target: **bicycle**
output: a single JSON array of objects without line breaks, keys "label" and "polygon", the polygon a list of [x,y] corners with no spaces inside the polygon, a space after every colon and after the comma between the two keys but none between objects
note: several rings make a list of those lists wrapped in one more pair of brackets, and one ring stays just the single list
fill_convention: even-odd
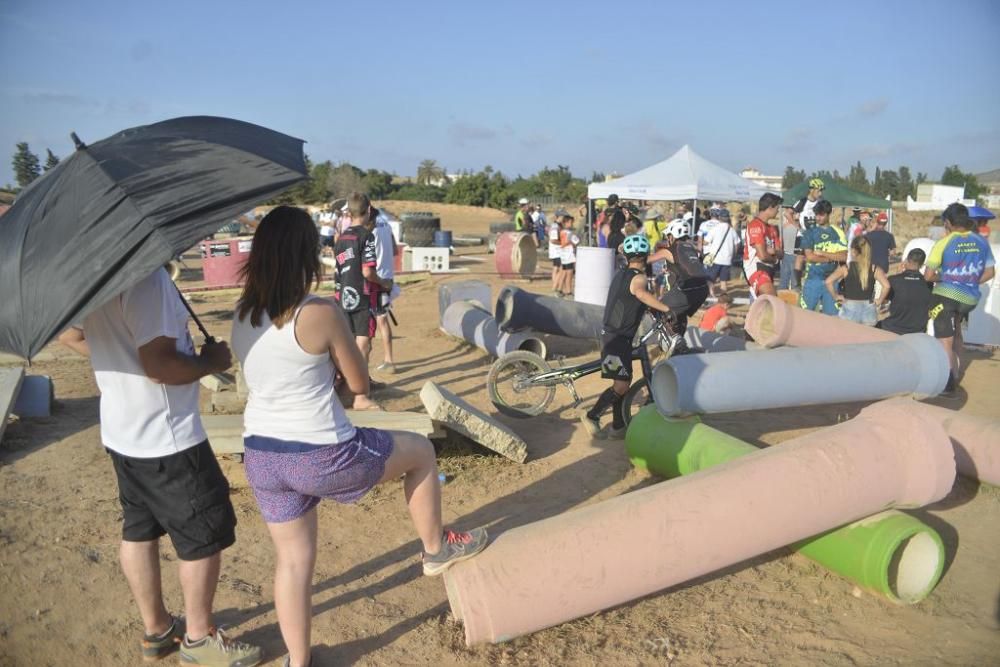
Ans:
[{"label": "bicycle", "polygon": [[[517,418],[526,418],[542,414],[554,398],[556,385],[565,385],[574,399],[573,408],[580,404],[581,399],[575,388],[574,380],[601,371],[601,359],[570,367],[552,369],[540,355],[527,351],[516,351],[507,354],[497,360],[491,367],[487,377],[487,387],[491,401],[502,414]],[[654,317],[654,324],[639,340],[632,350],[632,360],[640,360],[643,377],[633,383],[623,398],[623,414],[627,424],[638,409],[654,401],[649,386],[652,370],[647,342],[656,335],[661,350],[669,357],[673,350],[671,334],[664,318]]]}]

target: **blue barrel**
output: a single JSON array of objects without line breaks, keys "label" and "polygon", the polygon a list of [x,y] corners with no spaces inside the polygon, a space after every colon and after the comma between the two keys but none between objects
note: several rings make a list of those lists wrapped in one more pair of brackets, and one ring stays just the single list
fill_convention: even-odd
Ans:
[{"label": "blue barrel", "polygon": [[452,231],[438,230],[434,232],[433,239],[433,246],[436,247],[450,248],[452,244]]}]

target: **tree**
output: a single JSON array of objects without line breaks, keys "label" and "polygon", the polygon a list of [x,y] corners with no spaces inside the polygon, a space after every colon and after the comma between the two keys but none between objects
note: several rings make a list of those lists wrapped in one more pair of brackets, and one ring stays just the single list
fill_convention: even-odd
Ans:
[{"label": "tree", "polygon": [[880,173],[880,189],[872,193],[875,195],[881,197],[888,195],[893,199],[899,199],[898,194],[900,183],[899,175],[893,170],[885,170]]},{"label": "tree", "polygon": [[940,184],[965,187],[964,197],[971,199],[976,199],[984,192],[984,188],[979,184],[977,179],[974,174],[962,172],[958,165],[954,165],[946,167],[940,180]]},{"label": "tree", "polygon": [[401,200],[431,202],[442,202],[446,200],[447,192],[445,188],[433,185],[406,185],[389,195],[388,199],[393,200]]},{"label": "tree", "polygon": [[338,198],[345,197],[353,191],[365,191],[364,173],[358,168],[346,162],[345,162],[333,168],[329,174],[327,185],[329,193],[331,198]]},{"label": "tree", "polygon": [[396,188],[393,184],[393,179],[392,175],[384,171],[373,169],[368,169],[363,177],[364,189],[371,199],[383,199],[388,197]]},{"label": "tree", "polygon": [[17,182],[20,187],[26,187],[41,174],[38,156],[32,153],[27,142],[18,142],[16,145],[16,153],[14,154],[12,164]]},{"label": "tree", "polygon": [[900,166],[898,171],[899,175],[899,186],[897,194],[893,198],[895,199],[904,200],[908,197],[915,197],[915,185],[913,181],[909,167],[905,166]]},{"label": "tree", "polygon": [[44,167],[44,171],[46,172],[58,165],[61,159],[53,153],[51,149],[47,149],[47,158]]},{"label": "tree", "polygon": [[866,171],[859,160],[856,164],[851,167],[847,180],[847,185],[851,188],[863,192],[870,192],[870,184],[868,181]]},{"label": "tree", "polygon": [[436,160],[427,159],[422,161],[418,167],[416,178],[417,185],[435,185],[439,184],[445,180],[446,176],[444,169],[437,165]]},{"label": "tree", "polygon": [[806,174],[804,170],[796,170],[793,166],[789,165],[785,170],[782,181],[782,190],[788,190],[806,180]]}]

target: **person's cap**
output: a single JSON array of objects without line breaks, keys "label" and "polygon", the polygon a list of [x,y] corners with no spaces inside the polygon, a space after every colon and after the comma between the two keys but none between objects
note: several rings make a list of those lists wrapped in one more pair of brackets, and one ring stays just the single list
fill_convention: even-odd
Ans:
[{"label": "person's cap", "polygon": [[523,197],[518,200],[519,205],[524,205],[529,203],[529,199]]},{"label": "person's cap", "polygon": [[607,198],[607,203],[610,205],[618,204],[619,198],[617,194],[612,194]]},{"label": "person's cap", "polygon": [[876,221],[881,223],[882,222],[888,222],[888,216],[886,212],[882,211],[883,212],[879,212],[876,218]]},{"label": "person's cap", "polygon": [[731,215],[728,209],[722,208],[715,211],[715,217],[719,220],[727,223],[731,221]]},{"label": "person's cap", "polygon": [[862,211],[861,207],[857,206],[856,206],[852,208],[852,212],[857,213],[861,213]]},{"label": "person's cap", "polygon": [[644,220],[652,220],[661,219],[665,216],[661,213],[655,209],[648,209],[643,217]]},{"label": "person's cap", "polygon": [[570,214],[565,209],[559,208],[561,209],[557,209],[554,213],[555,217],[562,217]]}]

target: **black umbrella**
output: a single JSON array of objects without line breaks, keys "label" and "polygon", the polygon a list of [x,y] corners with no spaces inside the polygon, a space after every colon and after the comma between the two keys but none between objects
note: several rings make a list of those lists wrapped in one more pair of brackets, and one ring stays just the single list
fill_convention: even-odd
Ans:
[{"label": "black umbrella", "polygon": [[232,119],[202,116],[180,118],[127,130],[89,146],[76,140],[78,150],[25,189],[0,221],[0,349],[29,359],[60,332],[245,211],[308,177],[300,140],[265,128]]}]

